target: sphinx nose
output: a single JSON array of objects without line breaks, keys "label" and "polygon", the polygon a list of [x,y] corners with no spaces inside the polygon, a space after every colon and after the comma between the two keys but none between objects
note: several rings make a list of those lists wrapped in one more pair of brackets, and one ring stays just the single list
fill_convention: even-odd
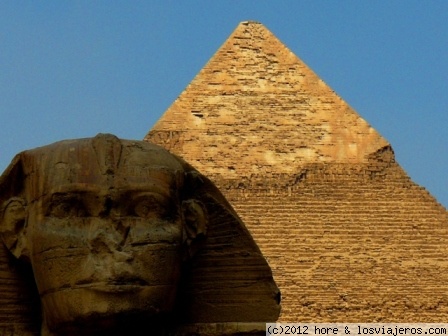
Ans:
[{"label": "sphinx nose", "polygon": [[113,253],[114,260],[117,262],[124,262],[124,263],[132,261],[134,258],[133,254],[129,252],[127,252],[115,250]]},{"label": "sphinx nose", "polygon": [[90,228],[88,240],[89,246],[92,252],[98,254],[112,254],[117,261],[127,261],[132,259],[132,254],[128,252],[123,251],[123,247],[125,246],[129,234],[130,228],[125,226],[120,222],[116,223],[112,221],[100,220],[96,220]]},{"label": "sphinx nose", "polygon": [[130,251],[124,251],[122,245],[115,239],[111,238],[108,234],[103,231],[95,232],[95,237],[91,239],[89,243],[90,249],[92,253],[92,259],[97,266],[95,267],[105,268],[105,274],[118,267],[122,269],[128,265],[134,260],[134,254]]}]

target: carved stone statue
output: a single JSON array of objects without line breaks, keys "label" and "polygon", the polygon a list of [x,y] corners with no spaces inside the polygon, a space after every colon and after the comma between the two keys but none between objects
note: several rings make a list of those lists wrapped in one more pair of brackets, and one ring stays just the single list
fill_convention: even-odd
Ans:
[{"label": "carved stone statue", "polygon": [[[169,334],[186,335],[192,332],[205,335],[244,332],[238,328],[246,323],[252,331],[257,323],[275,321],[279,314],[279,293],[268,266],[247,230],[222,195],[211,182],[182,160],[156,145],[140,141],[121,140],[112,135],[100,134],[93,138],[64,141],[18,154],[0,179],[0,232],[3,243],[12,256],[9,263],[30,263],[41,305],[42,318],[41,335],[162,335]],[[16,335],[35,334],[36,325],[12,321],[8,327]],[[39,314],[39,307],[35,307],[27,314]],[[9,321],[0,321],[0,331]]]}]

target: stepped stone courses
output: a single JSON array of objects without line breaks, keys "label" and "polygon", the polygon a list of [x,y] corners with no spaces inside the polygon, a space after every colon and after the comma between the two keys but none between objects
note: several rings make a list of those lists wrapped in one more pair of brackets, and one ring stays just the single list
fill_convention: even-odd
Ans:
[{"label": "stepped stone courses", "polygon": [[314,73],[261,24],[243,21],[162,117],[145,138],[161,145],[184,158],[217,184],[248,227],[272,268],[275,279],[282,292],[282,312],[279,321],[340,322],[444,322],[448,312],[448,212],[430,194],[411,180],[396,162],[390,144],[337,95]]}]

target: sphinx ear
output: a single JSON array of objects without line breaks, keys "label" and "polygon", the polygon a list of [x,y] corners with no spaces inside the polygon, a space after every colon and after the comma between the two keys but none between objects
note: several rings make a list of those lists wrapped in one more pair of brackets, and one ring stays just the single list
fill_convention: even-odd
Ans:
[{"label": "sphinx ear", "polygon": [[183,237],[183,241],[188,253],[187,254],[187,258],[191,257],[195,254],[199,247],[201,242],[206,236],[208,223],[208,218],[204,204],[197,200],[191,199],[182,202],[182,213],[184,224]]},{"label": "sphinx ear", "polygon": [[19,196],[23,195],[25,176],[23,169],[23,164],[24,152],[16,155],[5,171],[0,177],[0,237],[7,249],[17,258],[28,258],[24,232],[28,215],[27,212],[27,205],[25,199]]},{"label": "sphinx ear", "polygon": [[13,197],[4,202],[2,208],[0,222],[0,233],[2,241],[10,252],[17,258],[23,259],[28,257],[26,246],[26,241],[24,232],[25,230],[27,215],[27,207],[24,199],[17,197]]}]

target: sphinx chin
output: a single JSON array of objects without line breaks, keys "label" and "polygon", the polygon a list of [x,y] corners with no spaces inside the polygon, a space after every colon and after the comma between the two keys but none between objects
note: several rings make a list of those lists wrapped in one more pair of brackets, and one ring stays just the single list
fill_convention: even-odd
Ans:
[{"label": "sphinx chin", "polygon": [[91,284],[93,285],[65,289],[46,294],[41,297],[44,318],[48,330],[60,332],[87,327],[89,329],[104,328],[109,325],[118,327],[123,319],[139,321],[158,320],[164,320],[174,308],[176,296],[176,285],[147,285],[143,286],[131,285],[121,285]]}]

